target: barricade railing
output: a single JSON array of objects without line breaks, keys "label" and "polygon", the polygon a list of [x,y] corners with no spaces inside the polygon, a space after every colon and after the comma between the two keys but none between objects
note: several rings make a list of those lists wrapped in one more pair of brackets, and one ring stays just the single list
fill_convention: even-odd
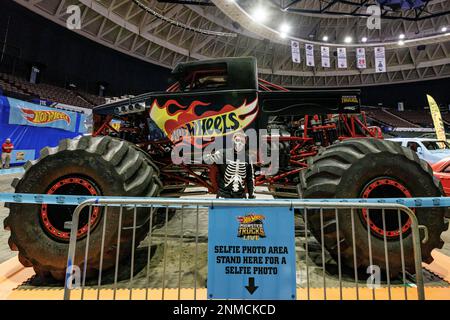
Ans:
[{"label": "barricade railing", "polygon": [[[387,299],[398,298],[398,288],[402,291],[402,299],[425,299],[425,293],[422,266],[421,243],[428,241],[427,229],[419,225],[415,212],[408,207],[446,206],[446,198],[390,199],[262,200],[152,198],[122,198],[105,197],[87,199],[78,205],[67,228],[71,228],[64,299],[206,299],[206,289],[207,227],[208,209],[212,207],[270,207],[289,208],[298,220],[296,225],[297,277],[297,299],[329,299],[334,294],[339,300],[350,296],[354,299],[376,298]],[[90,225],[85,238],[77,239],[77,230],[81,214],[87,215],[87,221],[91,221],[91,215],[94,208],[102,209],[103,221],[96,226],[94,237]],[[374,237],[370,214],[378,220],[378,236]],[[357,241],[366,241],[368,252],[361,252]],[[328,252],[334,236],[337,250],[330,256]],[[114,246],[105,247],[105,238],[110,239],[115,236]],[[311,235],[311,227],[316,229],[316,243]],[[361,238],[360,225],[365,225],[365,235]],[[129,237],[130,243],[123,242],[125,232]],[[369,257],[363,264],[358,256]],[[403,228],[407,219],[409,223],[408,231]],[[399,248],[393,257],[392,247]],[[353,259],[353,268],[349,268],[349,260]],[[419,229],[423,229],[423,239],[421,239]],[[91,258],[92,253],[98,255],[96,259]],[[96,266],[89,265],[94,259]],[[347,233],[342,233],[345,224]],[[389,237],[394,232],[398,237]],[[376,266],[375,261],[384,261]],[[361,275],[361,269],[368,273]],[[397,296],[392,293],[395,288]],[[416,275],[412,279],[410,273]],[[377,242],[376,249],[373,242]]]},{"label": "barricade railing", "polygon": [[[404,207],[417,208],[425,208],[450,207],[450,198],[441,197],[429,198],[394,198],[372,199],[343,199],[265,200],[222,200],[200,199],[129,198],[76,196],[60,195],[0,193],[0,202],[22,204],[35,204],[82,205],[78,208],[79,212],[73,216],[74,220],[85,207],[100,206],[106,211],[109,207],[120,206],[123,211],[122,215],[133,215],[133,208],[149,207],[154,214],[159,209],[158,215],[165,215],[163,226],[169,219],[173,210],[177,210],[177,220],[181,218],[180,233],[177,238],[180,245],[179,254],[180,258],[177,263],[182,271],[174,271],[180,278],[184,277],[186,272],[182,269],[187,261],[181,260],[182,254],[186,248],[183,243],[195,244],[195,254],[191,259],[195,261],[193,270],[194,278],[204,279],[205,274],[197,264],[197,258],[206,255],[199,250],[199,245],[207,241],[208,235],[199,229],[199,219],[201,224],[208,208],[212,206],[248,205],[259,206],[290,207],[302,219],[317,213],[323,221],[323,214],[330,210],[350,210],[351,222],[353,228],[359,212],[364,209],[376,210],[382,211],[380,217],[395,215],[395,211],[411,218],[411,233],[414,246],[414,269],[421,268],[420,261],[420,242],[418,230],[422,227],[418,225],[413,211]],[[315,250],[321,257],[328,255],[321,241],[324,236],[319,235],[318,240],[319,250],[314,249],[316,245],[309,246],[308,229],[308,219],[304,219],[303,236],[298,236],[299,240],[297,244],[305,252],[300,252],[298,259],[297,268],[307,269],[297,271],[300,282],[306,279],[306,284],[298,284],[298,289],[302,291],[308,299],[317,297],[317,290],[323,286],[323,293],[322,298],[327,298],[327,285],[329,290],[334,289],[333,285],[338,286],[339,298],[352,290],[354,299],[363,298],[367,293],[365,281],[368,275],[359,276],[357,272],[354,272],[353,287],[345,278],[339,255],[333,257],[337,262],[338,271],[333,274],[328,269],[323,260],[318,262],[309,260],[305,261],[300,259],[308,259],[308,254]],[[97,293],[95,297],[100,298],[100,292],[110,289],[114,291],[123,287],[124,281],[129,283],[130,292],[142,290],[147,294],[143,297],[153,299],[159,294],[161,299],[168,298],[206,298],[202,289],[205,285],[198,281],[192,282],[190,287],[181,281],[175,287],[170,270],[163,270],[157,274],[163,280],[161,285],[154,282],[150,286],[140,283],[136,286],[133,282],[133,272],[128,279],[118,278],[117,285],[103,286],[102,277],[102,272],[99,272],[99,286],[95,287]],[[424,298],[423,279],[422,272],[413,271],[415,278],[406,270],[404,264],[405,252],[401,251],[401,263],[400,282],[397,280],[390,283],[389,277],[385,277],[380,290],[372,290],[372,297],[378,296],[391,298],[390,286],[397,287],[402,286],[404,290],[404,298]],[[175,238],[173,230],[169,230],[159,227],[155,232],[150,222],[149,235],[145,242],[150,242],[149,248],[152,248],[152,237],[158,237],[163,239],[164,257],[171,254],[167,248],[167,241],[172,242]],[[92,291],[94,287],[85,279],[93,277],[85,274],[79,287],[67,285],[65,289],[66,298],[73,292],[72,298],[91,298],[92,295],[80,296],[79,293],[85,290]],[[186,223],[188,216],[194,216],[193,225],[198,227],[188,230],[187,234],[183,234],[183,217]],[[385,246],[387,255],[385,272],[389,273],[389,252],[390,248]],[[178,295],[164,295],[164,289],[176,289]],[[321,270],[323,281],[317,281],[317,267]],[[115,267],[103,273],[119,271],[119,263],[115,263]],[[425,227],[422,242],[427,241],[428,235]],[[69,264],[68,271],[73,272],[76,266]],[[68,222],[66,228],[74,228],[75,224]],[[153,252],[149,255],[147,261],[153,261]],[[337,212],[337,223],[343,222],[339,218],[341,214]],[[133,230],[141,226],[137,225],[126,228]],[[163,259],[165,268],[173,262],[167,262]],[[148,264],[147,270],[152,270],[155,266]],[[337,278],[339,282],[334,282],[330,274]],[[130,256],[136,254],[134,245]],[[187,289],[191,290],[189,295],[184,294]],[[133,238],[131,242],[140,241],[140,239]],[[384,239],[384,244],[393,243]],[[165,287],[166,280],[172,282]],[[369,228],[367,228],[368,240],[370,233]],[[89,253],[89,248],[84,248],[85,252]],[[312,268],[316,274],[311,274]],[[402,235],[401,228],[398,233]],[[108,217],[107,212],[103,214]],[[198,295],[196,289],[200,290]],[[338,206],[333,208],[333,204]],[[301,298],[301,293],[297,296]],[[118,262],[123,263],[122,259]]]},{"label": "barricade railing", "polygon": [[[436,208],[441,207],[450,208],[450,197],[417,197],[415,198],[357,198],[335,199],[303,199],[299,200],[293,199],[261,199],[257,201],[265,201],[275,203],[288,203],[300,201],[304,203],[329,203],[327,202],[344,203],[375,204],[396,204],[403,205],[410,208]],[[0,193],[0,202],[10,203],[41,204],[79,205],[88,200],[95,200],[102,201],[119,199],[128,201],[139,200],[147,200],[150,198],[134,197],[128,197],[94,196],[62,195],[40,194],[18,193]],[[188,201],[195,200],[205,201],[205,205],[214,203],[218,200],[212,199],[183,199]],[[178,198],[174,200],[180,200]]]}]

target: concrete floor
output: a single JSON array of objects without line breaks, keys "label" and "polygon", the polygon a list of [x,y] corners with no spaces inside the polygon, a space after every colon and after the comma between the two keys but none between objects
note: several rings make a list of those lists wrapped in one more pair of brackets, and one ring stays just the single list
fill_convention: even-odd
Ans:
[{"label": "concrete floor", "polygon": [[[182,288],[205,287],[207,267],[207,237],[208,215],[207,209],[200,209],[198,213],[199,217],[198,237],[199,241],[197,247],[195,243],[196,217],[197,212],[193,209],[185,209],[183,213],[183,241],[180,241],[181,210],[177,210],[175,216],[169,221],[168,225],[154,231],[151,241],[152,258],[149,267],[151,271],[147,278],[147,256],[150,240],[148,236],[136,251],[134,267],[134,286],[141,287],[162,287],[163,270],[165,270],[164,284],[165,288],[176,288],[180,282]],[[306,237],[301,232],[296,236],[297,268],[297,284],[304,287],[308,275],[311,287],[323,285],[322,258],[320,246],[313,237]],[[335,287],[340,286],[337,277],[336,265],[332,258],[326,254],[325,261],[327,266],[326,279],[327,287]],[[7,244],[9,232],[0,228],[0,263],[16,255],[16,252],[11,252]],[[130,262],[124,262],[120,264],[118,287],[127,287],[130,273]],[[14,192],[10,184],[14,177],[20,177],[20,173],[13,175],[0,175],[0,192]],[[102,282],[106,288],[113,286],[114,274],[105,271]],[[442,252],[450,256],[450,230],[442,235],[445,245]],[[344,274],[343,279],[344,286],[350,287],[354,285],[353,274]],[[4,219],[10,212],[0,202],[0,222],[2,228]],[[30,283],[23,288],[41,286],[39,279],[35,279]],[[306,241],[309,245],[309,256],[306,255],[305,246]],[[444,285],[437,278],[433,285]],[[271,196],[259,195],[258,198],[271,198]],[[97,284],[88,282],[87,286]],[[297,219],[296,224],[302,224]],[[215,196],[205,196],[213,198]]]}]

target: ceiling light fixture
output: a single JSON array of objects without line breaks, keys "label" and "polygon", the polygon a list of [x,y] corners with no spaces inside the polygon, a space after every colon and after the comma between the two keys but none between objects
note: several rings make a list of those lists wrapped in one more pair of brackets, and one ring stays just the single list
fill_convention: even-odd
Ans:
[{"label": "ceiling light fixture", "polygon": [[262,23],[266,21],[268,17],[268,13],[266,9],[264,7],[260,6],[254,9],[251,15],[254,20],[259,23]]},{"label": "ceiling light fixture", "polygon": [[289,33],[290,29],[291,29],[290,25],[289,25],[285,23],[283,23],[280,27],[280,31],[281,33],[285,33],[285,34]]}]

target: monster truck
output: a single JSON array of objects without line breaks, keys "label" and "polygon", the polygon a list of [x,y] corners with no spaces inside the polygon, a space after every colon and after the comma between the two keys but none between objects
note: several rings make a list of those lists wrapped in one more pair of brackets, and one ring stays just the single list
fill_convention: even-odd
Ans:
[{"label": "monster truck", "polygon": [[[267,129],[268,133],[263,139],[271,152],[279,151],[280,169],[271,175],[262,175],[265,163],[257,163],[255,185],[267,187],[274,196],[280,198],[336,198],[441,197],[442,189],[429,166],[410,150],[383,139],[379,128],[368,126],[365,116],[360,110],[359,90],[315,90],[291,91],[258,78],[255,58],[244,57],[184,63],[178,65],[172,72],[174,83],[165,92],[153,92],[96,107],[93,111],[93,135],[60,142],[58,146],[41,150],[39,159],[26,163],[23,178],[13,181],[16,193],[57,194],[104,196],[178,196],[197,193],[200,187],[210,193],[217,192],[216,166],[198,162],[188,164],[174,160],[173,153],[188,132],[194,152],[205,147],[197,138],[224,139],[240,129]],[[406,270],[414,272],[411,235],[411,220],[402,214],[400,226],[397,214],[386,214],[386,228],[383,228],[382,213],[375,210],[355,210],[355,233],[353,238],[350,212],[342,212],[338,226],[334,212],[324,211],[323,219],[310,211],[306,221],[312,233],[335,258],[340,251],[342,263],[348,267],[366,268],[369,264],[368,233],[372,247],[372,263],[385,267],[384,236],[388,241],[390,272],[394,277],[401,269],[399,238],[402,237]],[[70,231],[65,228],[65,222],[70,221],[74,208],[61,205],[39,205],[9,204],[10,213],[4,223],[5,228],[11,231],[9,242],[11,249],[19,251],[19,260],[24,266],[33,267],[38,275],[64,279]],[[114,266],[119,225],[119,208],[109,208],[106,224],[104,209],[93,208],[90,221],[87,209],[81,213],[75,264],[83,268],[83,253],[89,224],[91,229],[87,275],[92,276],[102,269]],[[430,262],[432,249],[442,247],[440,236],[447,226],[444,221],[444,209],[419,209],[414,210],[420,224],[428,227],[429,239],[422,245],[423,261]],[[123,214],[120,236],[120,258],[127,258],[132,248],[132,214]],[[142,208],[137,211],[136,245],[147,235],[150,217],[148,210]],[[99,261],[103,228],[105,228],[103,263]],[[120,121],[120,128],[111,124],[111,120]],[[357,257],[355,265],[353,244]],[[337,232],[340,240],[337,245]]]}]

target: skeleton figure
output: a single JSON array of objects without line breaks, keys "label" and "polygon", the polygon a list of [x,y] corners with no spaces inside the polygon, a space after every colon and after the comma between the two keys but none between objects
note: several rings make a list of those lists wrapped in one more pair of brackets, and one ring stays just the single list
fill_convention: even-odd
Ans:
[{"label": "skeleton figure", "polygon": [[227,161],[227,164],[224,177],[225,183],[225,188],[232,184],[232,189],[235,193],[244,188],[245,179],[247,174],[246,166],[246,162],[240,162],[238,158],[236,162],[231,160]]},{"label": "skeleton figure", "polygon": [[209,163],[215,163],[218,167],[218,174],[217,178],[218,184],[218,192],[217,197],[222,198],[246,198],[246,190],[247,190],[249,198],[254,198],[254,173],[253,166],[250,161],[247,153],[245,149],[245,134],[242,132],[237,132],[233,137],[233,150],[226,150],[216,151],[215,153],[205,156],[205,161]]}]

